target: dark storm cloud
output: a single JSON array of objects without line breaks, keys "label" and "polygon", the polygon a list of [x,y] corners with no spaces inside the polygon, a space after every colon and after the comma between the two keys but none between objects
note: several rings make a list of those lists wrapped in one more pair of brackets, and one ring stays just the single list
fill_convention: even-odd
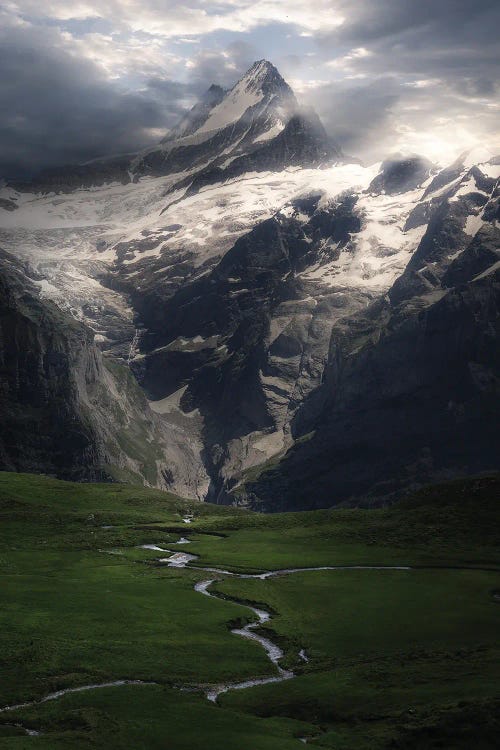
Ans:
[{"label": "dark storm cloud", "polygon": [[428,31],[434,27],[439,29],[440,38],[471,38],[480,26],[482,32],[494,40],[498,30],[494,28],[484,28],[484,17],[491,13],[495,17],[498,3],[494,0],[417,0],[359,0],[355,3],[342,3],[346,19],[341,28],[343,38],[351,42],[363,42],[402,35],[408,31],[414,32],[419,29]]},{"label": "dark storm cloud", "polygon": [[107,79],[97,65],[61,47],[58,33],[49,29],[40,30],[19,27],[3,35],[0,46],[0,163],[0,176],[27,175],[47,166],[86,160],[104,155],[132,151],[157,140],[159,135],[148,132],[153,128],[163,129],[175,121],[183,110],[180,101],[185,94],[185,86],[171,81],[150,79],[139,91],[127,91],[116,81]]},{"label": "dark storm cloud", "polygon": [[309,98],[319,109],[329,129],[334,131],[342,145],[347,149],[375,156],[408,126],[416,131],[427,128],[432,131],[432,124],[446,119],[476,130],[479,139],[490,133],[498,135],[498,102],[499,86],[498,31],[500,20],[500,4],[495,0],[480,0],[476,2],[461,0],[362,0],[356,3],[343,3],[339,6],[345,17],[345,23],[328,34],[318,34],[316,38],[320,56],[329,61],[333,82],[310,93]]},{"label": "dark storm cloud", "polygon": [[255,60],[258,54],[254,46],[242,40],[229,43],[224,49],[201,50],[189,61],[189,82],[199,95],[203,93],[212,82],[227,88],[233,86],[236,80],[244,74]]},{"label": "dark storm cloud", "polygon": [[494,80],[498,71],[498,25],[500,14],[498,2],[491,0],[480,0],[476,2],[457,0],[381,0],[355,4],[355,14],[341,28],[338,33],[324,38],[323,46],[338,39],[345,45],[368,48],[377,54],[371,62],[371,71],[396,67],[399,73],[419,75],[430,73],[435,76],[442,74],[453,77],[466,76],[482,78],[489,75]]},{"label": "dark storm cloud", "polygon": [[[164,70],[155,75],[155,66],[138,55],[137,74],[133,83],[126,88],[121,77],[110,77],[99,65],[80,54],[81,47],[69,44],[65,47],[59,28],[28,26],[12,27],[0,35],[0,177],[28,176],[50,166],[80,162],[107,155],[137,151],[158,141],[162,133],[174,124],[213,81],[229,88],[255,59],[255,49],[243,40],[229,43],[224,51],[196,50],[188,61],[184,83],[166,78]],[[151,49],[151,40],[144,38],[144,50]],[[127,73],[136,73],[132,62]]]}]

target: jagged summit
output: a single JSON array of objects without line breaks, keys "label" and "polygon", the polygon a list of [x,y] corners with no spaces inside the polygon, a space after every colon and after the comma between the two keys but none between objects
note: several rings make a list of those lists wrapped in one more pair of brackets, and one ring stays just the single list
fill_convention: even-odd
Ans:
[{"label": "jagged summit", "polygon": [[270,74],[276,75],[283,80],[276,67],[272,63],[265,59],[261,59],[254,62],[244,75],[244,77],[249,77],[260,78],[268,76]]},{"label": "jagged summit", "polygon": [[286,91],[289,95],[293,96],[293,91],[273,64],[266,60],[262,59],[254,63],[236,85],[234,88],[244,83],[249,88],[255,90],[260,90],[267,95],[274,91],[279,92]]},{"label": "jagged summit", "polygon": [[[192,137],[191,142],[195,139],[198,143],[209,138],[214,132],[235,124],[245,116],[249,121],[272,101],[275,107],[281,106],[283,117],[297,110],[298,105],[292,90],[271,62],[264,60],[255,62],[243,76],[228,90],[223,89],[220,85],[213,83],[202,97],[171,131],[169,131],[161,143],[167,144],[179,139]],[[191,145],[188,141],[182,145]]]},{"label": "jagged summit", "polygon": [[188,186],[192,192],[204,185],[221,182],[244,173],[283,169],[291,166],[312,167],[340,161],[343,157],[339,148],[327,135],[316,113],[300,106],[291,88],[271,62],[264,59],[254,62],[244,75],[228,90],[214,82],[200,99],[164,137],[158,144],[138,153],[77,166],[71,165],[44,172],[29,183],[12,183],[13,187],[22,191],[35,189],[41,192],[67,192],[79,187],[102,185],[110,182],[135,183],[145,176],[179,175],[169,190]]},{"label": "jagged summit", "polygon": [[185,173],[181,180],[182,186],[191,186],[191,190],[251,171],[320,164],[341,157],[340,151],[327,136],[316,113],[301,108],[292,90],[274,65],[266,60],[257,60],[229,91],[213,83],[203,97],[165,137],[158,146],[140,155],[132,164],[132,172],[138,177],[147,174],[160,175],[172,173]]},{"label": "jagged summit", "polygon": [[[253,121],[256,115],[261,115],[265,107],[272,102],[274,108],[280,107],[283,119],[297,109],[298,105],[292,90],[271,63],[262,60],[255,63],[232,88],[219,98],[220,87],[216,88],[217,99],[204,121],[195,131],[198,135],[208,134],[234,124],[243,118],[249,122]],[[207,93],[212,92],[211,99],[214,94],[212,86]]]}]

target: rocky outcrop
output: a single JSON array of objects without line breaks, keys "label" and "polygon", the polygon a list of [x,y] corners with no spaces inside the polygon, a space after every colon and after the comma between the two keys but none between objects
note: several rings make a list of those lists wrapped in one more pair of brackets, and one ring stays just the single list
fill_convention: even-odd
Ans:
[{"label": "rocky outcrop", "polygon": [[126,367],[103,357],[92,341],[95,334],[51,303],[40,299],[36,287],[26,279],[19,264],[9,255],[2,253],[0,260],[0,406],[3,427],[0,432],[0,469],[47,473],[62,477],[85,480],[120,479],[163,487],[168,486],[168,467],[165,463],[165,441],[158,418],[150,412],[146,399]]},{"label": "rocky outcrop", "polygon": [[327,135],[317,115],[313,112],[294,114],[280,133],[271,141],[240,155],[236,152],[228,166],[221,166],[217,159],[207,168],[200,171],[193,180],[190,176],[183,181],[175,184],[175,188],[188,187],[186,195],[192,195],[205,186],[235,178],[248,172],[279,171],[286,167],[295,166],[303,166],[314,167],[332,160],[342,160],[342,155],[339,149]]},{"label": "rocky outcrop", "polygon": [[[460,283],[423,309],[402,305],[394,307],[387,301],[376,302],[366,313],[353,317],[346,331],[334,330],[324,384],[296,417],[294,427],[296,443],[286,456],[264,467],[257,480],[251,480],[236,490],[235,497],[261,509],[274,510],[326,507],[344,502],[377,502],[431,481],[498,469],[500,400],[500,271],[492,271],[476,279],[472,276],[465,280],[465,263],[461,268]],[[469,273],[474,274],[476,269],[473,263]]]},{"label": "rocky outcrop", "polygon": [[493,225],[485,223],[480,229],[464,251],[456,257],[448,267],[442,278],[442,287],[449,288],[463,284],[485,272],[500,260],[500,229]]},{"label": "rocky outcrop", "polygon": [[429,160],[417,155],[407,156],[408,157],[392,158],[382,163],[380,172],[370,184],[368,191],[374,193],[385,193],[392,195],[403,193],[421,186],[427,179],[431,173],[433,165]]}]

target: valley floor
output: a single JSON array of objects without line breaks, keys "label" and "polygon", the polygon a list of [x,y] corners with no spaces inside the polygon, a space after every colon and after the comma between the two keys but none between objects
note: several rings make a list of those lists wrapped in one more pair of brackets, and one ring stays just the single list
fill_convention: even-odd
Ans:
[{"label": "valley floor", "polygon": [[[91,748],[162,750],[288,750],[306,744],[340,750],[494,748],[498,738],[500,590],[497,499],[500,482],[494,477],[458,482],[427,489],[389,509],[323,511],[265,516],[231,508],[183,501],[166,493],[121,485],[74,484],[37,476],[0,473],[2,607],[0,613],[0,748],[8,750]],[[220,693],[214,703],[214,686],[277,677],[277,669],[259,642],[230,633],[257,618],[250,606],[270,615],[250,631],[283,653],[279,666],[294,679]],[[289,571],[297,568],[335,567],[339,569]]]}]

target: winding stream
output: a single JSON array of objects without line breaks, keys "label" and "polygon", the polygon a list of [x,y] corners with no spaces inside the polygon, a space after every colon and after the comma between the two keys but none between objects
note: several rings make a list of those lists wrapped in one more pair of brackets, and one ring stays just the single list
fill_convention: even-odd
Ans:
[{"label": "winding stream", "polygon": [[[241,689],[272,683],[280,682],[294,677],[294,673],[281,667],[278,662],[283,656],[283,650],[269,639],[255,632],[258,627],[271,619],[271,615],[266,611],[245,604],[244,606],[251,610],[257,617],[257,621],[248,624],[242,628],[231,629],[232,633],[258,642],[264,649],[268,657],[277,668],[278,674],[272,677],[251,679],[235,683],[229,683],[212,686],[205,690],[205,694],[209,701],[216,702],[219,695],[230,690]],[[212,598],[219,598],[208,590],[216,579],[209,579],[195,584],[195,590]]]},{"label": "winding stream", "polygon": [[[296,675],[293,671],[282,668],[279,663],[284,654],[281,648],[270,639],[255,631],[260,627],[271,620],[271,613],[232,598],[230,599],[253,612],[257,619],[241,628],[235,628],[230,631],[234,634],[258,642],[264,649],[269,659],[276,668],[277,672],[274,676],[208,686],[204,690],[207,699],[212,702],[216,702],[219,695],[228,691],[248,688],[264,684],[277,683],[291,679]],[[191,569],[218,575],[229,576],[244,579],[264,579],[297,573],[328,570],[394,570],[407,571],[412,569],[408,566],[355,566],[321,566],[305,568],[290,568],[254,574],[239,573],[219,568],[191,566]],[[41,704],[54,700],[68,694],[126,685],[153,685],[159,683],[123,679],[62,689],[51,693],[40,699],[1,707],[0,714]],[[157,562],[176,568],[184,568],[197,559],[197,555],[181,552],[174,552],[157,544],[142,544],[140,548],[169,554],[171,556],[158,558]],[[214,599],[223,598],[208,589],[219,579],[210,578],[196,583],[193,590]],[[307,662],[308,658],[303,647],[297,654],[302,661]],[[181,536],[181,539],[173,544],[186,544],[190,541]],[[192,518],[183,518],[184,523],[190,523]],[[28,734],[36,733],[25,729]]]},{"label": "winding stream", "polygon": [[[153,685],[157,683],[138,680],[118,680],[102,683],[91,684],[75,687],[63,689],[53,692],[40,699],[16,704],[8,705],[0,708],[0,713],[9,712],[45,703],[59,698],[67,694],[83,692],[91,690],[128,685]],[[31,735],[31,730],[28,731]]]},{"label": "winding stream", "polygon": [[[219,695],[228,691],[248,688],[266,684],[282,682],[296,676],[293,671],[282,668],[279,663],[284,654],[281,648],[267,637],[255,632],[261,625],[271,620],[271,615],[267,611],[236,600],[230,600],[251,610],[256,616],[257,620],[241,628],[232,628],[231,633],[258,642],[264,649],[268,657],[277,669],[277,675],[269,677],[250,679],[241,682],[227,683],[211,686],[204,690],[208,700],[216,702]],[[407,566],[321,566],[305,568],[290,568],[256,574],[249,574],[237,573],[223,569],[197,566],[193,569],[244,579],[257,579],[264,580],[268,578],[296,573],[327,570],[395,570],[406,571],[412,569]],[[183,553],[175,553],[169,558],[162,558],[158,562],[165,562],[171,567],[185,567],[199,556]],[[197,582],[194,587],[195,591],[215,599],[222,598],[210,592],[209,587],[218,580],[213,578]],[[303,647],[298,654],[299,658],[305,662],[309,661]]]}]

